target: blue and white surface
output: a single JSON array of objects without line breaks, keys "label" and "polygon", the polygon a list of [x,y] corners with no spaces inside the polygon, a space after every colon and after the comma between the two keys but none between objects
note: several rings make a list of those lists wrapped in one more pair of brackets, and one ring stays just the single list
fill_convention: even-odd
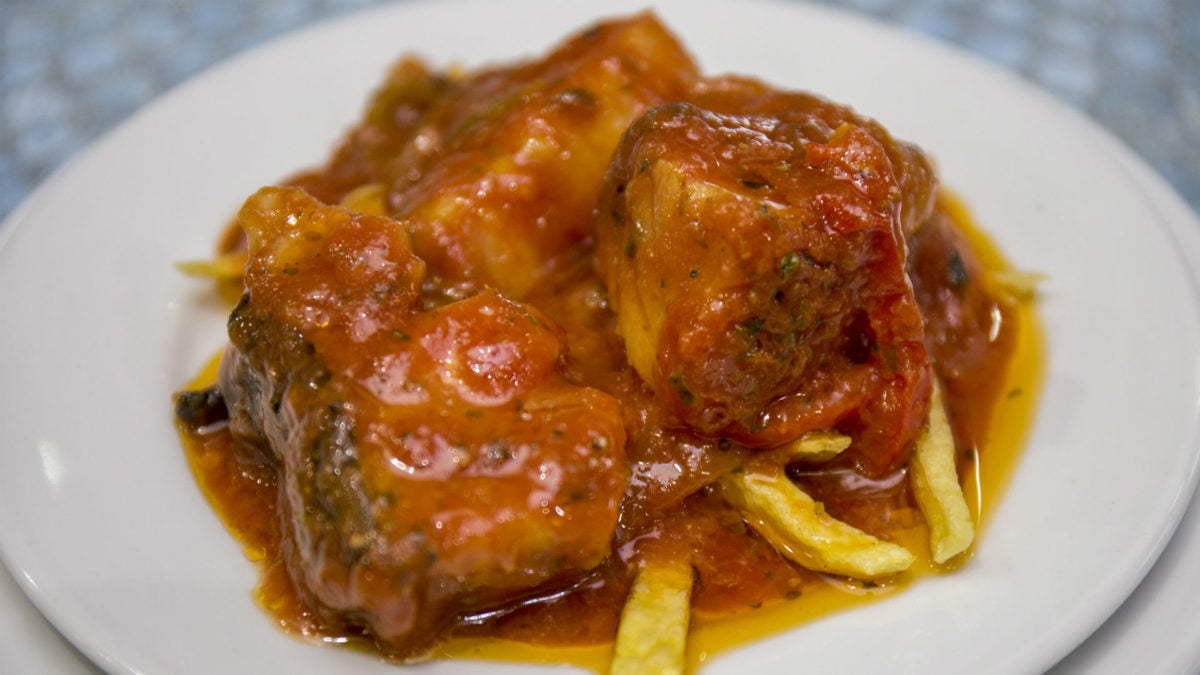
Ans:
[{"label": "blue and white surface", "polygon": [[[374,3],[358,2],[265,0],[255,3],[110,0],[102,4],[73,0],[0,0],[0,219],[10,212],[33,188],[76,153],[159,94],[199,71],[279,34]],[[840,6],[961,46],[1047,89],[1112,132],[1159,173],[1196,209],[1200,209],[1200,5],[1192,0],[1149,0],[1139,3],[1095,0],[1033,0],[977,2],[970,0],[853,0]],[[1200,567],[1200,515],[1191,512],[1149,576],[1115,616],[1057,668],[1061,672],[1155,672],[1188,674],[1200,669],[1200,633],[1193,618],[1200,607],[1194,570]],[[0,573],[0,672],[89,672],[95,667],[78,655],[28,603],[15,583]],[[1199,269],[1197,232],[1177,232],[1193,269]],[[1159,660],[1145,650],[1170,651],[1169,659]]]}]

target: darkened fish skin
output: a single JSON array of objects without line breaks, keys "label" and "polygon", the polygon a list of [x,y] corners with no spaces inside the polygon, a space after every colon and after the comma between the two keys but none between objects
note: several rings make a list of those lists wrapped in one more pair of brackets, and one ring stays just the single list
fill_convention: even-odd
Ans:
[{"label": "darkened fish skin", "polygon": [[262,453],[279,474],[284,557],[299,590],[326,624],[362,626],[390,655],[418,658],[460,614],[478,612],[574,582],[608,556],[625,479],[623,421],[616,401],[600,391],[568,384],[559,373],[563,337],[546,316],[489,291],[427,312],[419,309],[424,263],[413,255],[405,231],[388,218],[360,215],[320,203],[297,188],[267,188],[249,199],[238,217],[250,240],[245,296],[229,319],[230,345],[222,362],[219,384],[229,412],[231,430],[249,453]]}]

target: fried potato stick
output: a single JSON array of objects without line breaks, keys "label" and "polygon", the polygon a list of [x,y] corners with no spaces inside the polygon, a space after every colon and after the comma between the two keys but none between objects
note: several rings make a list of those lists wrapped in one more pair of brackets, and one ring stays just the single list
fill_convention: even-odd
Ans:
[{"label": "fried potato stick", "polygon": [[786,556],[807,569],[862,579],[874,579],[898,573],[908,568],[915,560],[914,555],[902,546],[881,540],[827,514],[821,503],[815,501],[781,471],[769,474],[740,471],[721,477],[720,483],[724,497],[739,510],[746,521]]},{"label": "fried potato stick", "polygon": [[352,211],[360,213],[378,215],[387,215],[386,202],[386,189],[381,183],[367,183],[349,192],[341,201],[341,205]]},{"label": "fried potato stick", "polygon": [[176,269],[190,277],[207,278],[218,281],[225,281],[232,280],[240,282],[246,263],[246,253],[242,251],[237,251],[219,256],[211,260],[194,260],[182,261],[175,263]]},{"label": "fried potato stick", "polygon": [[955,442],[947,419],[940,387],[935,380],[931,401],[929,418],[926,427],[918,437],[909,470],[911,483],[918,506],[929,527],[931,552],[934,561],[940,564],[965,551],[973,542],[975,530],[971,514],[967,506],[957,472]]},{"label": "fried potato stick", "polygon": [[686,642],[690,619],[690,599],[693,582],[693,569],[686,559],[651,558],[640,568],[621,615],[610,672],[611,675],[677,675],[683,672]]},{"label": "fried potato stick", "polygon": [[1028,271],[1014,270],[998,270],[989,273],[988,277],[991,282],[1002,291],[1021,301],[1027,301],[1036,296],[1038,289],[1048,278],[1044,273]]},{"label": "fried potato stick", "polygon": [[816,463],[828,461],[847,449],[851,443],[851,437],[832,431],[813,431],[805,434],[788,446],[787,451],[791,458]]}]

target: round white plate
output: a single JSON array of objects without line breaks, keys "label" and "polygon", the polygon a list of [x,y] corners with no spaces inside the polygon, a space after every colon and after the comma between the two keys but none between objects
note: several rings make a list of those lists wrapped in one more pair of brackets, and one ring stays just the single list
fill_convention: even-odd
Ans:
[{"label": "round white plate", "polygon": [[[278,633],[249,597],[257,573],[215,518],[193,483],[172,429],[170,396],[223,342],[224,308],[200,285],[178,276],[170,263],[207,254],[217,229],[253,189],[321,159],[395,56],[410,49],[441,63],[476,63],[538,53],[598,16],[636,10],[643,2],[454,1],[401,3],[299,33],[220,66],[159,100],[85,152],[17,209],[0,235],[0,508],[0,551],[7,566],[48,619],[101,668],[125,673],[398,672],[369,654],[304,644]],[[923,582],[891,600],[846,612],[717,657],[704,666],[705,673],[788,672],[799,662],[812,672],[1028,672],[1049,668],[1093,632],[1138,584],[1166,543],[1187,506],[1195,481],[1200,437],[1200,280],[1192,231],[1200,223],[1130,153],[1092,125],[1024,84],[956,52],[844,14],[799,5],[668,0],[655,5],[709,72],[739,71],[850,103],[935,155],[944,176],[1014,262],[1049,274],[1042,299],[1049,363],[1042,405],[1024,460],[971,561],[960,573]],[[459,662],[424,665],[420,672],[528,672],[526,667]]]}]

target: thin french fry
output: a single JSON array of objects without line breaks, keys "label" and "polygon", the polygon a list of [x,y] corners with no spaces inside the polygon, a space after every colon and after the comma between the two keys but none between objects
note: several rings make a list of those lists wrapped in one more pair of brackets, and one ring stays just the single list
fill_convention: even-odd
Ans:
[{"label": "thin french fry", "polygon": [[805,568],[862,579],[873,579],[892,575],[907,569],[915,560],[914,555],[902,546],[881,540],[827,514],[822,506],[789,479],[782,471],[771,474],[735,472],[720,478],[724,497],[740,510],[745,520],[785,555]]},{"label": "thin french fry", "polygon": [[690,599],[693,582],[693,570],[687,560],[654,558],[645,563],[639,571],[622,612],[610,671],[610,675],[677,675],[683,673],[686,642],[690,619]]},{"label": "thin french fry", "polygon": [[236,251],[215,258],[211,260],[193,260],[176,262],[175,267],[181,272],[193,277],[210,278],[218,281],[233,280],[238,280],[242,278],[246,262],[246,251]]},{"label": "thin french fry", "polygon": [[383,185],[378,183],[367,183],[352,190],[342,198],[341,205],[352,211],[359,213],[375,215],[387,215],[385,202],[386,198],[386,191]]},{"label": "thin french fry", "polygon": [[787,447],[787,453],[794,459],[812,462],[822,462],[830,460],[850,446],[851,437],[832,431],[811,431],[802,436]]},{"label": "thin french fry", "polygon": [[1029,300],[1035,296],[1040,285],[1045,282],[1048,277],[1044,273],[1009,269],[992,271],[989,275],[991,282],[1001,290],[1019,300]]},{"label": "thin french fry", "polygon": [[965,551],[973,543],[975,527],[958,478],[955,443],[946,415],[940,387],[935,380],[927,426],[918,437],[909,470],[912,487],[918,505],[929,527],[931,552],[934,561],[940,564]]}]

